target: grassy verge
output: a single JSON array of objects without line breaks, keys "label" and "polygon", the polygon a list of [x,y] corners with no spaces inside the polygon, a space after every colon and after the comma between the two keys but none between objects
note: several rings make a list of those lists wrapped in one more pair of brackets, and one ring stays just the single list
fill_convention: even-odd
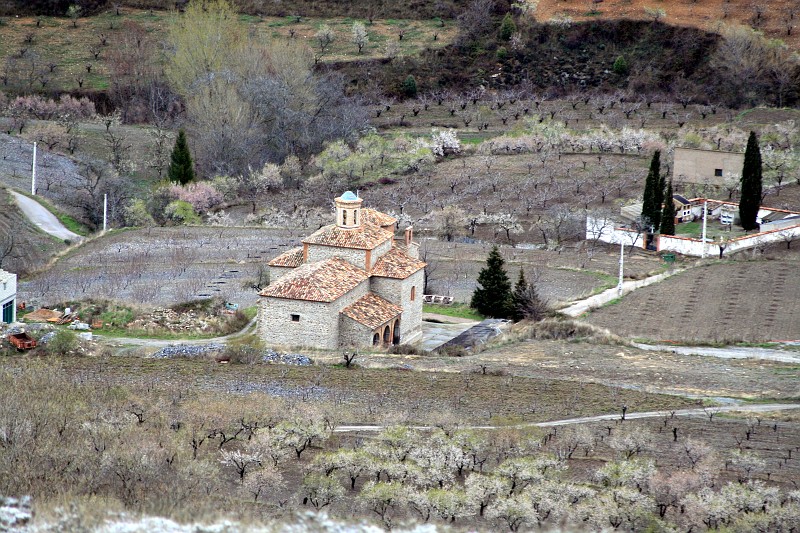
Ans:
[{"label": "grassy verge", "polygon": [[427,313],[431,313],[460,318],[468,319],[478,321],[482,321],[484,317],[466,304],[460,303],[455,303],[450,305],[426,304],[423,305],[423,312]]}]

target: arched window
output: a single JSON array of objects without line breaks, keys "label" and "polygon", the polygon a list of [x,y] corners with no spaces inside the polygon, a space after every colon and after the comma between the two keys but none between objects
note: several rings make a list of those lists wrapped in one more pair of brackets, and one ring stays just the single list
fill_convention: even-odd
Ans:
[{"label": "arched window", "polygon": [[353,212],[353,223],[354,225],[358,225],[358,221],[357,210],[354,209]]},{"label": "arched window", "polygon": [[413,285],[411,289],[410,300],[413,301],[415,300],[416,287],[414,286]]},{"label": "arched window", "polygon": [[348,224],[347,217],[347,211],[342,209],[343,225],[347,225]]},{"label": "arched window", "polygon": [[377,345],[376,346],[380,344],[381,337],[380,333],[375,332],[373,339],[373,345]]}]

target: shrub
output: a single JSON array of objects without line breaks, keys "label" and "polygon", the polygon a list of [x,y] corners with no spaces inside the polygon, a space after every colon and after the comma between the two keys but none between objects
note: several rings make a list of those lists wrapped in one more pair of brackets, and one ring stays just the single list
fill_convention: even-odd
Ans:
[{"label": "shrub", "polygon": [[124,210],[124,221],[127,226],[132,226],[145,227],[155,225],[155,221],[148,211],[145,201],[141,199],[134,199]]},{"label": "shrub", "polygon": [[199,224],[201,220],[190,203],[181,200],[177,200],[168,204],[165,210],[165,215],[167,219],[175,224]]},{"label": "shrub", "polygon": [[623,56],[618,56],[614,62],[612,68],[613,72],[618,75],[623,76],[628,74],[629,68],[627,62]]},{"label": "shrub", "polygon": [[397,345],[392,345],[387,351],[387,353],[401,355],[427,355],[428,352],[420,348],[418,348],[412,345],[401,344]]},{"label": "shrub", "polygon": [[508,50],[503,46],[502,46],[497,49],[496,54],[496,58],[501,61],[506,59],[508,55]]},{"label": "shrub", "polygon": [[67,330],[59,330],[47,343],[45,346],[45,351],[50,355],[58,355],[62,356],[67,355],[74,351],[78,346],[78,342],[76,334],[74,332]]},{"label": "shrub", "polygon": [[413,75],[408,75],[403,82],[401,88],[404,95],[409,98],[416,98],[418,89],[416,81]]},{"label": "shrub", "polygon": [[256,343],[249,343],[233,344],[229,344],[223,352],[223,357],[229,360],[231,364],[245,364],[250,365],[255,364],[261,361],[263,354],[263,349]]},{"label": "shrub", "polygon": [[212,184],[205,182],[199,182],[183,185],[173,184],[169,189],[171,195],[174,199],[188,202],[197,213],[205,212],[218,206],[223,203],[223,195]]}]

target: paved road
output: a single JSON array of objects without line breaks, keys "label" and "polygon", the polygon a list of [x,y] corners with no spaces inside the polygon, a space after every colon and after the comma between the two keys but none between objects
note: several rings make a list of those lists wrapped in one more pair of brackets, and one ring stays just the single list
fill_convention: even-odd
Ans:
[{"label": "paved road", "polygon": [[[614,287],[596,295],[577,301],[565,308],[558,310],[562,313],[572,317],[577,317],[588,311],[601,306],[619,297],[618,288]],[[628,294],[639,288],[662,281],[671,276],[683,271],[683,269],[676,269],[656,275],[640,280],[631,280],[623,282],[622,295]]]},{"label": "paved road", "polygon": [[[758,404],[685,409],[670,411],[652,411],[626,414],[626,420],[651,418],[659,418],[673,416],[706,416],[723,412],[739,412],[762,413],[787,410],[800,409],[800,403],[796,404]],[[512,426],[467,426],[462,429],[476,429],[491,430],[513,428],[538,427],[549,427],[588,423],[620,419],[620,413],[536,423],[523,424]],[[333,431],[337,433],[360,432],[379,432],[388,427],[379,425],[344,425],[336,427]],[[428,430],[433,429],[433,426],[413,426],[414,429]]]},{"label": "paved road", "polygon": [[35,225],[45,232],[60,239],[65,240],[80,241],[82,237],[69,230],[49,211],[34,200],[9,189],[9,191],[25,216]]},{"label": "paved road", "polygon": [[676,353],[684,355],[696,355],[714,357],[726,359],[745,359],[749,358],[774,361],[786,363],[800,363],[800,354],[796,355],[786,351],[754,347],[728,347],[720,348],[692,346],[653,345],[634,343],[635,346],[644,350],[663,351]]}]

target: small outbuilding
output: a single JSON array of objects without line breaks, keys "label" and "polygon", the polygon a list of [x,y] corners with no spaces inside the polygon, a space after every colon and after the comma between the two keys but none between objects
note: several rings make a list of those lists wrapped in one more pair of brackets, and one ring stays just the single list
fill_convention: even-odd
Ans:
[{"label": "small outbuilding", "polygon": [[2,323],[12,323],[16,321],[16,304],[17,278],[16,274],[11,273],[4,270],[0,269],[0,306],[2,309]]}]

